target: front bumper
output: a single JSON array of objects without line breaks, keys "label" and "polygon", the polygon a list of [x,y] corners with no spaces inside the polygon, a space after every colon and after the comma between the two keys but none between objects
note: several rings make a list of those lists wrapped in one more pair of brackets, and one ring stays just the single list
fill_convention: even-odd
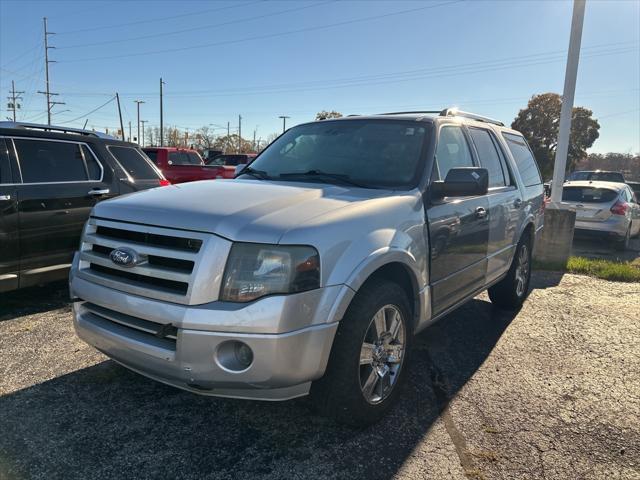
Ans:
[{"label": "front bumper", "polygon": [[[347,286],[333,286],[293,295],[268,297],[245,305],[231,305],[219,302],[196,306],[179,305],[132,295],[90,282],[71,272],[71,294],[78,299],[73,306],[74,326],[79,337],[122,365],[158,381],[200,394],[266,400],[284,400],[307,394],[312,381],[323,376],[339,321],[353,292]],[[253,350],[254,360],[247,370],[236,372],[224,368],[218,363],[216,354],[220,345],[227,340],[242,341]],[[165,338],[154,333],[154,326],[169,325],[177,328],[176,334]],[[286,326],[300,327],[289,331],[280,331]]]}]

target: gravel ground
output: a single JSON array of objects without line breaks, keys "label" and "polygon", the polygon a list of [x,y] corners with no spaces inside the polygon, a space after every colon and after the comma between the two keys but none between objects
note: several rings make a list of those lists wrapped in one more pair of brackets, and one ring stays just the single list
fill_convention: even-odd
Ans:
[{"label": "gravel ground", "polygon": [[401,402],[383,422],[364,430],[345,429],[310,413],[305,398],[278,404],[201,397],[150,381],[111,362],[75,338],[63,285],[29,290],[0,297],[0,479],[247,478],[276,479],[286,478],[507,479],[640,479],[640,284],[611,283],[582,276],[536,273],[532,295],[518,315],[495,310],[482,295],[420,335]]}]

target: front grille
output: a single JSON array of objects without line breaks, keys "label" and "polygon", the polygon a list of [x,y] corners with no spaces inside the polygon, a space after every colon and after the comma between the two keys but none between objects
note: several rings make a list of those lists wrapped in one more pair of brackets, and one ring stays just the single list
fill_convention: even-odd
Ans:
[{"label": "front grille", "polygon": [[89,314],[84,316],[85,320],[119,335],[143,342],[153,346],[169,350],[175,351],[177,342],[178,329],[170,324],[161,324],[122,313],[103,307],[94,304],[86,301],[82,306]]},{"label": "front grille", "polygon": [[[146,261],[151,265],[169,268],[186,273],[192,273],[195,264],[193,261],[149,255]],[[94,244],[91,250],[108,257],[114,248],[107,247],[100,245]]]},{"label": "front grille", "polygon": [[201,240],[197,239],[160,235],[146,232],[134,231],[102,226],[98,226],[96,230],[96,234],[107,238],[123,240],[147,245],[181,250],[194,252],[197,253],[200,249],[202,244]]},{"label": "front grille", "polygon": [[[226,255],[226,241],[209,234],[111,221],[104,219],[91,218],[83,236],[80,254],[79,274],[89,280],[107,287],[146,297],[184,304],[201,303],[216,300],[220,285],[211,280],[211,273],[223,269],[221,254]],[[126,248],[134,251],[136,263],[126,266],[114,263],[110,256],[113,249]],[[199,263],[204,263],[202,271],[205,281],[195,282]]]},{"label": "front grille", "polygon": [[174,281],[161,278],[143,275],[107,267],[98,264],[90,263],[90,269],[112,277],[129,281],[144,287],[152,286],[166,291],[172,293],[176,293],[184,296],[188,290],[188,283],[184,282]]}]

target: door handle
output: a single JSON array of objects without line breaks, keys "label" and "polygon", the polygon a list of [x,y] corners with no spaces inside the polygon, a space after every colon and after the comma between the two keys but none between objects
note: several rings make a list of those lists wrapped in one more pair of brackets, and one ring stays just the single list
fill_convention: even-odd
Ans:
[{"label": "door handle", "polygon": [[11,200],[11,195],[0,195],[0,201],[7,201]]},{"label": "door handle", "polygon": [[93,189],[88,192],[88,195],[94,196],[98,196],[105,195],[109,194],[110,190],[108,189]]},{"label": "door handle", "polygon": [[518,198],[516,198],[514,202],[514,207],[516,208],[520,208],[522,205],[522,200]]},{"label": "door handle", "polygon": [[476,207],[475,213],[476,217],[480,219],[483,219],[487,217],[487,213],[486,209],[482,207],[478,207],[477,209]]}]

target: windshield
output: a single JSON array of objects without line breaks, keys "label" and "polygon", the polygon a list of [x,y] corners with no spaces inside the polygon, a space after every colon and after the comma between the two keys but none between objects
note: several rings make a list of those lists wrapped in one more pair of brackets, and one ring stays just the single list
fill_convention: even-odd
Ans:
[{"label": "windshield", "polygon": [[312,122],[292,128],[280,137],[263,152],[250,166],[255,171],[260,171],[263,178],[291,181],[320,181],[340,183],[340,179],[373,188],[413,187],[421,171],[420,160],[427,133],[427,124],[409,121],[363,120]]}]

